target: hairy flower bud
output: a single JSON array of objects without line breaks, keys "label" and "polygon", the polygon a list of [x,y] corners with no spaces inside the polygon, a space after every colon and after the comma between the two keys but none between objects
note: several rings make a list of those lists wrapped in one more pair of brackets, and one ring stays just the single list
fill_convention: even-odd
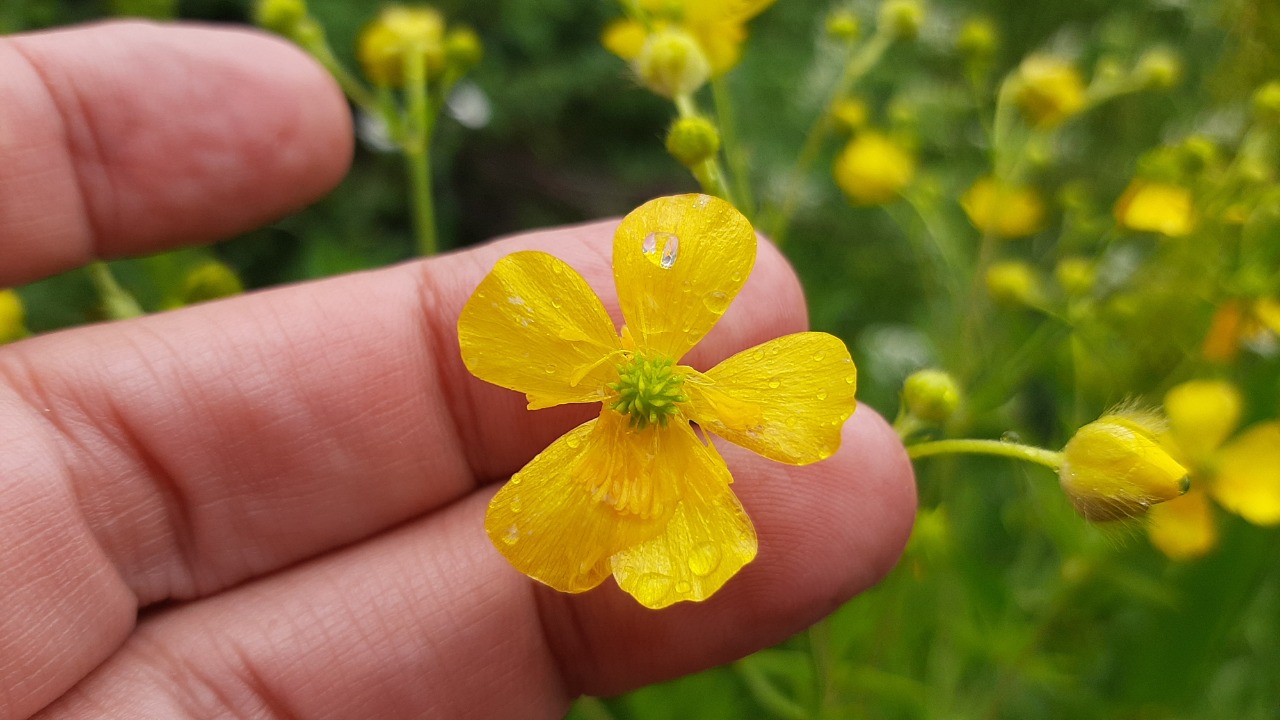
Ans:
[{"label": "hairy flower bud", "polygon": [[908,412],[921,420],[933,423],[942,423],[951,417],[960,404],[961,395],[959,387],[949,373],[936,369],[924,369],[913,373],[903,382],[903,403]]},{"label": "hairy flower bud", "polygon": [[1134,411],[1116,411],[1080,428],[1063,449],[1063,461],[1059,473],[1061,486],[1080,515],[1094,523],[1141,517],[1151,506],[1181,496],[1189,487],[1188,470],[1170,456],[1157,439],[1162,430],[1159,417]]},{"label": "hairy flower bud", "polygon": [[658,32],[648,37],[639,55],[634,62],[635,71],[644,85],[658,95],[669,98],[692,94],[709,79],[711,68],[705,53],[693,36],[681,30],[671,29]]},{"label": "hairy flower bud", "polygon": [[666,138],[666,147],[669,153],[682,164],[691,168],[712,158],[719,150],[721,142],[720,134],[715,124],[705,118],[696,116],[679,118],[671,125]]}]

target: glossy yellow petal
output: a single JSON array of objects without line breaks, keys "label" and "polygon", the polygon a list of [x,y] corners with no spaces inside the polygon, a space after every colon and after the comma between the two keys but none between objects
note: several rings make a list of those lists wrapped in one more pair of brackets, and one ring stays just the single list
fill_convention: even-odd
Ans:
[{"label": "glossy yellow petal", "polygon": [[1231,441],[1218,452],[1215,478],[1211,488],[1214,498],[1226,509],[1257,525],[1280,525],[1280,422],[1273,421],[1253,426]]},{"label": "glossy yellow petal", "polygon": [[603,32],[601,42],[606,49],[624,60],[634,60],[640,54],[648,35],[643,25],[632,20],[622,19],[610,23]]},{"label": "glossy yellow petal", "polygon": [[703,444],[686,423],[677,423],[669,428],[663,446],[667,461],[678,463],[684,468],[684,484],[680,502],[662,534],[617,554],[612,559],[613,573],[620,587],[647,607],[657,609],[682,601],[700,601],[709,597],[756,556],[757,541],[753,526],[729,487],[730,477],[726,465],[713,446]]},{"label": "glossy yellow petal", "polygon": [[627,548],[633,547],[661,533],[680,499],[686,470],[683,447],[668,450],[668,434],[652,427],[643,431],[629,428],[624,417],[606,409],[599,418],[575,428],[538,455],[497,493],[489,505],[485,527],[495,547],[521,572],[562,592],[581,592],[596,586],[611,572],[610,557]]},{"label": "glossy yellow petal", "polygon": [[806,332],[778,338],[732,356],[702,375],[691,371],[684,386],[690,402],[686,411],[690,418],[710,432],[771,459],[799,466],[827,458],[839,448],[842,426],[855,409],[856,369],[845,346],[839,339],[826,333]]},{"label": "glossy yellow petal", "polygon": [[569,403],[600,401],[606,393],[605,385],[618,377],[610,355],[620,348],[620,341],[605,308],[583,278],[564,262],[546,253],[527,251],[504,256],[480,284],[460,314],[458,329],[462,359],[472,374],[488,382],[527,394],[530,409]]},{"label": "glossy yellow petal", "polygon": [[1218,536],[1216,523],[1211,505],[1205,490],[1193,489],[1183,496],[1152,507],[1149,513],[1148,535],[1151,542],[1168,557],[1178,560],[1187,560],[1202,556],[1217,544]]},{"label": "glossy yellow petal", "polygon": [[616,232],[613,255],[614,274],[623,313],[641,351],[676,360],[693,347],[717,322],[746,281],[755,261],[757,239],[749,222],[728,202],[706,195],[690,194],[653,199],[627,215]]},{"label": "glossy yellow petal", "polygon": [[1164,399],[1164,407],[1179,460],[1194,467],[1203,467],[1212,453],[1219,448],[1239,424],[1243,403],[1240,393],[1234,385],[1228,382],[1215,380],[1197,380],[1182,383],[1169,390]]}]

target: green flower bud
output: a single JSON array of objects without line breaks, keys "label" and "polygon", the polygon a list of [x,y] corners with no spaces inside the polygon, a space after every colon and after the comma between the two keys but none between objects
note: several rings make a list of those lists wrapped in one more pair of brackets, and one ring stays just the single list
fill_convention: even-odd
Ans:
[{"label": "green flower bud", "polygon": [[639,55],[634,62],[635,71],[644,85],[658,95],[669,98],[692,94],[708,80],[711,70],[708,58],[698,43],[689,33],[673,28],[652,34],[646,41]]},{"label": "green flower bud", "polygon": [[669,153],[682,164],[691,168],[713,157],[719,151],[721,140],[720,134],[715,124],[702,117],[683,117],[673,122],[666,137],[666,147]]},{"label": "green flower bud", "polygon": [[444,41],[446,62],[450,65],[464,71],[478,64],[483,56],[483,47],[479,38],[472,29],[464,27],[459,27],[449,31],[446,35]]},{"label": "green flower bud", "polygon": [[231,268],[219,261],[210,261],[197,267],[188,273],[184,280],[179,301],[179,305],[189,305],[239,294],[245,291],[242,282]]},{"label": "green flower bud", "polygon": [[949,419],[958,407],[961,397],[960,390],[954,379],[945,371],[934,369],[926,369],[915,372],[905,380],[903,388],[903,402],[908,412],[915,417],[930,423],[941,423]]},{"label": "green flower bud", "polygon": [[1180,57],[1174,52],[1166,48],[1156,48],[1147,51],[1139,59],[1134,71],[1135,80],[1145,87],[1155,89],[1170,89],[1179,84],[1183,73],[1183,65]]},{"label": "green flower bud", "polygon": [[1252,100],[1254,115],[1258,122],[1270,125],[1280,125],[1280,80],[1274,80],[1263,85],[1256,90]]},{"label": "green flower bud", "polygon": [[253,16],[254,22],[260,27],[288,37],[293,37],[296,29],[308,15],[308,10],[305,0],[259,0],[254,7]]},{"label": "green flower bud", "polygon": [[888,31],[897,38],[909,40],[917,37],[924,18],[924,9],[922,3],[918,0],[885,0],[880,7],[879,18],[880,26]]},{"label": "green flower bud", "polygon": [[835,10],[826,17],[825,27],[827,35],[838,40],[851,41],[857,39],[860,33],[860,23],[856,15],[846,10]]},{"label": "green flower bud", "polygon": [[996,26],[989,18],[977,17],[965,21],[957,35],[956,44],[957,50],[968,59],[976,61],[986,61],[993,57],[999,44],[999,35]]}]

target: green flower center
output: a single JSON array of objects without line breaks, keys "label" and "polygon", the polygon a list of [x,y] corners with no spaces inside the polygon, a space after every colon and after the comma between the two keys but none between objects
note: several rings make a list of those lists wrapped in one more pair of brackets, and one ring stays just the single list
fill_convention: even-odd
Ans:
[{"label": "green flower center", "polygon": [[688,398],[680,391],[685,378],[675,372],[673,360],[665,358],[647,358],[637,355],[618,366],[619,381],[608,385],[619,397],[609,406],[619,413],[630,416],[631,427],[643,429],[650,425],[666,426],[670,416],[677,412],[677,404],[687,402]]}]

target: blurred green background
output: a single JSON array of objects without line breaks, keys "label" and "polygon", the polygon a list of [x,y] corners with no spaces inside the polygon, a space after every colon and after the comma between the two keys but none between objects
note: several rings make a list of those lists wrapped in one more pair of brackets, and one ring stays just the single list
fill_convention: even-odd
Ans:
[{"label": "blurred green background", "polygon": [[[1148,546],[1139,529],[1092,528],[1074,514],[1050,472],[1001,460],[931,459],[920,464],[921,515],[906,556],[889,578],[810,632],[738,663],[613,699],[583,701],[572,712],[580,720],[694,718],[1280,718],[1280,534],[1222,515],[1221,547],[1199,562],[1173,563]],[[1083,186],[1082,199],[1103,217],[1128,182],[1143,151],[1193,131],[1231,133],[1257,84],[1280,76],[1280,4],[1272,0],[976,0],[931,3],[919,41],[895,46],[859,88],[877,124],[906,128],[915,137],[923,166],[920,196],[939,199],[983,172],[988,160],[976,119],[982,101],[966,93],[955,63],[954,36],[963,19],[982,13],[1001,30],[997,77],[1034,50],[1049,48],[1073,54],[1084,69],[1109,56],[1129,60],[1154,44],[1176,48],[1187,66],[1177,90],[1125,97],[1083,117],[1063,133],[1061,154],[1040,173],[1045,187]],[[469,128],[446,118],[436,134],[433,167],[442,239],[450,249],[528,229],[623,214],[653,196],[697,189],[692,177],[661,149],[671,105],[643,89],[599,43],[600,30],[621,12],[605,0],[458,0],[435,3],[450,19],[476,28],[486,56],[467,81],[492,114],[483,127]],[[905,207],[861,208],[848,204],[826,174],[834,142],[807,183],[787,253],[805,282],[814,326],[846,338],[860,367],[860,399],[892,418],[902,377],[924,364],[957,362],[953,340],[930,309],[939,289],[903,237],[920,220]],[[360,144],[351,174],[335,192],[298,215],[214,247],[112,264],[119,278],[150,309],[162,308],[185,272],[212,254],[234,268],[251,288],[380,266],[412,257],[413,245],[400,158]],[[754,22],[743,62],[727,77],[754,185],[768,193],[784,177],[833,76],[822,23],[832,4],[781,0]],[[124,14],[246,23],[247,0],[7,0],[0,9],[0,33],[33,30]],[[995,436],[1014,428],[1030,442],[1059,448],[1074,427],[1066,418],[1070,392],[1058,374],[1050,371],[1015,374],[990,412],[969,420],[968,432]],[[73,273],[22,288],[33,332],[94,320],[94,290],[82,274]],[[380,4],[345,0],[310,0],[337,53],[352,67],[355,37]],[[1265,357],[1242,369],[1252,418],[1275,417],[1280,408],[1280,371]],[[1015,347],[1032,322],[1011,315],[1003,343]],[[947,228],[968,228],[955,202],[938,213]],[[1159,391],[1159,379],[1138,380],[1133,395]],[[1100,397],[1087,407],[1095,414],[1123,397]],[[875,17],[873,3],[847,5],[864,18]]]}]

